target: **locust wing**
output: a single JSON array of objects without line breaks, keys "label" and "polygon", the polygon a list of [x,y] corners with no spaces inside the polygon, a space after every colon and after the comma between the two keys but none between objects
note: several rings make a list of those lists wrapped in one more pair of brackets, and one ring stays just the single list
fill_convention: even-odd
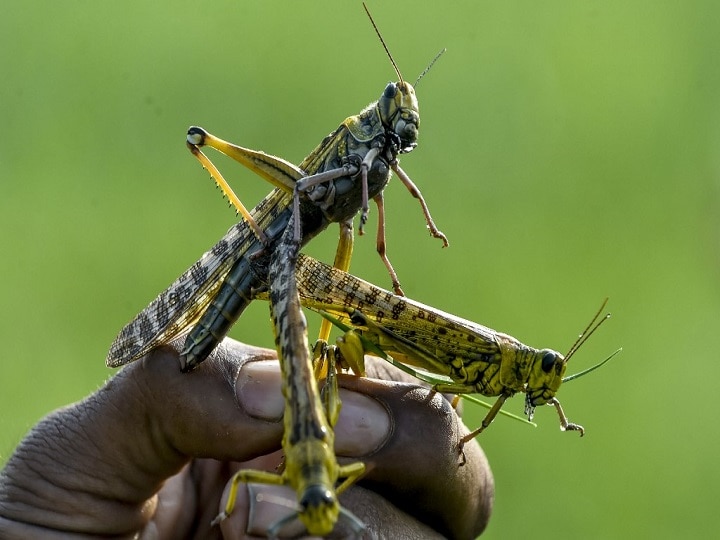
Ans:
[{"label": "locust wing", "polygon": [[[231,227],[225,235],[207,252],[122,329],[112,344],[105,363],[110,367],[117,367],[138,359],[153,349],[187,333],[205,310],[219,290],[226,276],[237,260],[251,249],[259,249],[260,246],[247,222],[241,221]],[[280,212],[289,205],[291,196],[280,189],[275,189],[250,212],[262,228],[267,227]]]},{"label": "locust wing", "polygon": [[351,324],[349,311],[357,310],[374,324],[390,331],[395,336],[443,362],[448,362],[457,358],[467,361],[483,358],[486,362],[499,357],[500,351],[496,332],[479,324],[469,321],[383,289],[302,254],[298,260],[296,272],[300,294],[304,305],[310,307],[317,306],[335,316],[343,322]]}]

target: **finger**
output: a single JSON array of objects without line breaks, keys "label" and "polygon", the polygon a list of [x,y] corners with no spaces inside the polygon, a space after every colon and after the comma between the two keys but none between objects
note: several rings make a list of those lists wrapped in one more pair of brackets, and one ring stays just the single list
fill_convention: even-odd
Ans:
[{"label": "finger", "polygon": [[[265,397],[253,402],[257,407],[253,410],[245,409],[237,394],[236,383],[244,367],[276,356],[274,351],[250,346],[231,340],[225,340],[206,361],[191,373],[181,373],[178,368],[179,360],[177,350],[168,347],[158,350],[144,359],[129,375],[140,389],[147,406],[145,411],[153,420],[152,429],[162,436],[162,441],[184,462],[190,457],[212,458],[217,460],[243,461],[278,449],[282,434],[282,396],[276,389],[274,381],[257,377],[254,382],[256,393]],[[171,461],[159,452],[161,458]]]},{"label": "finger", "polygon": [[[493,481],[487,460],[475,441],[465,445],[463,457],[458,452],[458,442],[467,430],[443,396],[415,384],[383,382],[353,377],[341,377],[341,393],[342,409],[335,430],[336,453],[350,461],[363,460],[369,471],[364,479],[380,493],[390,498],[399,507],[448,535],[458,537],[474,537],[484,529],[489,519],[494,493]],[[241,371],[237,384],[239,396],[245,411],[254,411],[271,399],[270,394],[252,390],[261,387],[280,396],[280,374],[277,361],[248,363]],[[270,518],[262,523],[271,524],[291,513],[296,496],[290,493],[285,504],[276,504],[264,514]],[[385,376],[404,378],[405,373],[396,370],[383,372]],[[283,402],[281,398],[275,406],[278,417],[282,414]],[[246,522],[241,520],[234,530],[245,530]],[[382,372],[381,364],[375,373]]]},{"label": "finger", "polygon": [[[289,487],[257,484],[249,484],[238,491],[237,510],[219,525],[224,538],[247,539],[265,538],[269,529],[280,520],[294,513],[296,506],[295,495]],[[339,496],[342,507],[351,512],[364,523],[369,534],[375,533],[375,537],[390,538],[398,540],[422,538],[428,540],[445,538],[393,505],[377,493],[359,486],[353,486]],[[300,521],[295,519],[290,521],[278,531],[280,538],[309,538]],[[353,538],[355,534],[347,519],[341,515],[332,533],[326,537],[330,539],[341,538]],[[227,491],[223,497],[223,505],[227,495]]]},{"label": "finger", "polygon": [[[378,357],[368,355],[365,357],[366,377],[371,378],[390,381],[405,382],[413,385],[417,385],[430,388],[429,384],[424,382],[384,360]],[[462,417],[463,407],[463,400],[459,400],[461,401],[453,406],[458,416]],[[455,394],[444,394],[441,395],[452,404]]]},{"label": "finger", "polygon": [[[474,538],[485,528],[490,516],[494,494],[494,482],[487,459],[477,443],[473,441],[464,446],[462,457],[458,451],[459,440],[467,431],[450,405],[441,395],[420,386],[353,377],[340,377],[340,386],[346,390],[340,393],[344,403],[348,401],[347,395],[355,393],[373,398],[389,412],[393,428],[391,436],[372,455],[360,456],[366,465],[367,474],[363,478],[364,484],[387,498],[397,506],[447,536],[459,538]],[[338,449],[358,434],[353,427],[347,428],[348,414],[361,414],[360,410],[354,412],[343,409],[335,431]],[[355,418],[349,425],[357,423]]]},{"label": "finger", "polygon": [[124,535],[140,530],[155,516],[158,504],[155,495],[166,479],[176,474],[192,457],[203,456],[241,460],[279,447],[282,434],[281,422],[257,419],[241,410],[235,396],[234,374],[248,361],[273,357],[273,351],[229,343],[195,373],[186,375],[179,372],[177,351],[166,347],[124,368],[101,389],[81,402],[56,411],[40,421],[19,445],[3,471],[0,487],[0,504],[3,516],[25,525],[61,531],[65,534]]},{"label": "finger", "polygon": [[[401,508],[448,535],[460,537],[474,537],[484,529],[489,519],[494,495],[494,484],[487,460],[476,442],[465,445],[463,457],[458,452],[458,442],[467,431],[448,402],[439,395],[418,385],[416,380],[395,368],[384,370],[385,362],[375,363],[370,358],[368,364],[374,374],[411,381],[411,383],[388,383],[353,377],[341,377],[341,414],[335,429],[336,454],[366,462],[369,471],[366,477],[374,488],[390,498]],[[238,395],[245,411],[256,411],[255,407],[266,407],[272,392],[276,397],[276,415],[281,416],[284,403],[279,397],[281,381],[277,362],[255,362],[244,366],[238,378]],[[287,508],[277,507],[276,520],[289,513]]]},{"label": "finger", "polygon": [[[243,461],[278,449],[282,431],[282,421],[286,404],[282,394],[282,376],[274,351],[250,346],[227,338],[203,364],[189,374],[182,373],[177,369],[178,355],[175,349],[168,347],[159,350],[147,357],[132,373],[139,386],[143,387],[148,409],[158,418],[169,444],[183,455],[231,461]],[[372,397],[356,393],[344,399],[345,416],[352,424],[347,427],[355,436],[346,440],[354,446],[337,449],[342,455],[360,456],[369,454],[385,441],[390,431],[390,418],[385,407]],[[385,376],[396,377],[408,377],[403,372],[397,370]],[[351,409],[359,414],[347,414]]]}]

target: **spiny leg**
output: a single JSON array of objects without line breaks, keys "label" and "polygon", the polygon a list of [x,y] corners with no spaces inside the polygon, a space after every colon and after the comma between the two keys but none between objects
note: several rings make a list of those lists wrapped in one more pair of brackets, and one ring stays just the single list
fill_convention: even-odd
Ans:
[{"label": "spiny leg", "polygon": [[[313,366],[316,379],[326,378],[330,380],[331,376],[339,370],[349,370],[357,376],[366,377],[365,362],[365,348],[359,333],[353,329],[349,329],[335,340],[335,345],[329,345],[326,341],[318,340],[313,347]],[[327,412],[331,410],[326,408]]]},{"label": "spiny leg", "polygon": [[[326,383],[323,389],[323,398],[326,414],[328,421],[333,428],[337,422],[342,404],[340,399],[337,378],[336,354],[338,349],[335,347],[330,347],[328,351],[328,375],[326,379]],[[365,472],[365,465],[361,462],[354,462],[349,464],[338,467],[338,479],[344,479],[336,488],[336,494],[339,495],[358,480]],[[351,512],[340,506],[340,514],[345,517],[356,535],[365,530],[365,525]]]},{"label": "spiny leg", "polygon": [[366,376],[365,363],[365,354],[366,350],[360,334],[356,331],[351,329],[336,339],[335,352],[336,361],[339,361],[344,369],[348,369],[358,376],[362,377]]},{"label": "spiny leg", "polygon": [[194,126],[188,130],[188,143],[198,146],[208,146],[226,155],[249,169],[276,187],[288,193],[292,193],[296,183],[307,174],[301,169],[284,159],[259,151],[249,149],[230,143],[211,134],[202,128]]},{"label": "spiny leg", "polygon": [[264,232],[234,192],[221,173],[212,162],[199,148],[199,146],[191,142],[192,135],[188,134],[188,138],[187,145],[191,152],[202,165],[210,174],[215,181],[217,185],[235,208],[238,213],[242,215],[245,220],[249,225],[257,239],[266,247],[269,243],[268,239]]},{"label": "spiny leg", "polygon": [[318,380],[327,377],[328,369],[328,365],[327,358],[329,345],[326,340],[318,339],[313,346],[312,351],[312,361],[314,377]]},{"label": "spiny leg", "polygon": [[325,357],[327,368],[327,375],[325,379],[325,384],[321,392],[321,395],[326,417],[330,426],[334,428],[337,422],[342,404],[339,395],[337,376],[337,368],[334,347],[325,347]]}]

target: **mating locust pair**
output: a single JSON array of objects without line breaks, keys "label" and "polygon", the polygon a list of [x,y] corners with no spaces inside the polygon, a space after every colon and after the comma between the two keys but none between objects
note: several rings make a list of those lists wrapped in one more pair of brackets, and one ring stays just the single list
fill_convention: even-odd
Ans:
[{"label": "mating locust pair", "polygon": [[[458,442],[459,448],[491,423],[507,398],[519,392],[526,394],[526,413],[531,420],[534,406],[545,404],[556,406],[562,429],[584,432],[581,426],[569,422],[555,396],[563,379],[568,359],[598,324],[589,328],[565,357],[553,350],[529,348],[513,338],[406,298],[385,250],[383,191],[393,171],[420,203],[431,234],[447,244],[447,238],[436,228],[421,194],[398,163],[398,156],[416,148],[420,120],[414,86],[404,81],[368,11],[368,15],[399,78],[386,86],[379,100],[345,121],[297,166],[275,156],[233,145],[195,127],[188,130],[187,145],[244,218],[119,333],[108,354],[107,365],[115,367],[137,360],[155,348],[187,334],[181,353],[181,370],[190,371],[210,354],[254,298],[269,298],[283,380],[282,388],[285,399],[282,474],[245,469],[236,473],[225,509],[213,522],[219,522],[232,512],[239,483],[250,482],[291,485],[297,495],[297,507],[268,530],[269,536],[275,536],[286,523],[299,519],[313,536],[329,534],[342,514],[357,535],[365,529],[361,521],[338,504],[337,496],[365,472],[361,461],[340,466],[335,458],[333,429],[340,407],[335,373],[339,366],[352,366],[357,375],[363,375],[363,353],[376,354],[432,383],[437,390],[461,394],[474,393],[498,397],[479,428]],[[394,292],[385,291],[346,273],[352,252],[354,215],[361,214],[360,233],[366,222],[370,198],[378,207],[377,249],[391,277]],[[200,150],[206,145],[231,157],[276,186],[252,211],[245,208],[212,162]],[[339,223],[341,234],[333,268],[299,253],[300,248],[332,223]],[[311,356],[302,304],[323,314],[322,342],[329,338],[331,322],[347,331],[337,347],[321,347],[321,357]],[[319,393],[315,375],[319,362],[328,364],[324,397]]]}]

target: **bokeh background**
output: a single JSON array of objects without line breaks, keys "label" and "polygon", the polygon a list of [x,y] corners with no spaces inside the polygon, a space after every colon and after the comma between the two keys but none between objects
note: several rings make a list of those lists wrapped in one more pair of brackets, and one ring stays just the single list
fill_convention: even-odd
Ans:
[{"label": "bokeh background", "polygon": [[[607,295],[613,316],[572,361],[569,372],[586,368],[622,345],[624,352],[600,371],[562,388],[559,396],[571,419],[586,425],[586,437],[560,433],[552,408],[538,410],[536,430],[501,418],[481,437],[497,481],[496,507],[485,538],[511,538],[529,534],[560,538],[701,537],[717,530],[719,470],[716,387],[720,370],[720,64],[718,60],[720,10],[714,2],[691,1],[579,2],[573,1],[369,4],[406,79],[412,81],[443,46],[449,49],[418,87],[422,118],[420,146],[401,163],[422,190],[451,246],[445,250],[426,234],[419,209],[397,180],[387,190],[389,250],[408,295],[510,334],[531,345],[566,350]],[[117,331],[225,232],[236,219],[183,144],[187,127],[196,123],[227,139],[299,162],[338,123],[378,97],[394,73],[358,2],[97,2],[6,2],[0,22],[0,293],[0,460],[4,461],[29,427],[50,410],[79,399],[98,388],[113,373],[104,366],[104,356]],[[387,287],[386,272],[374,252],[374,209],[369,236],[358,241],[352,272]],[[245,314],[231,335],[257,344],[272,345],[266,305],[257,304]],[[250,207],[269,191],[269,186],[239,166],[217,160]],[[315,241],[308,252],[327,261],[332,260],[335,232]],[[475,426],[484,412],[468,404],[467,422]],[[507,408],[520,414],[523,397],[515,397]]]}]

